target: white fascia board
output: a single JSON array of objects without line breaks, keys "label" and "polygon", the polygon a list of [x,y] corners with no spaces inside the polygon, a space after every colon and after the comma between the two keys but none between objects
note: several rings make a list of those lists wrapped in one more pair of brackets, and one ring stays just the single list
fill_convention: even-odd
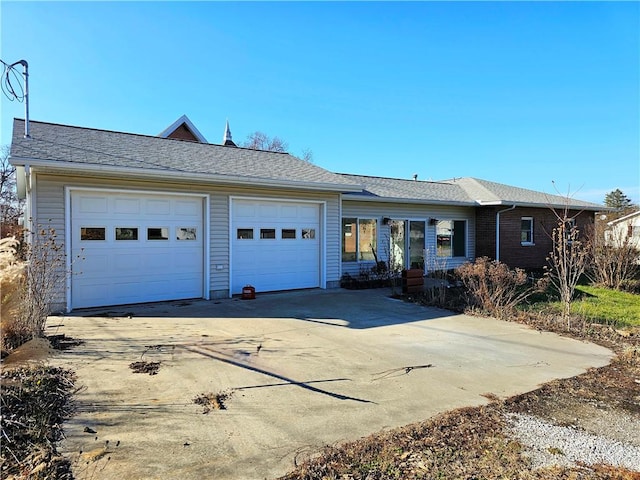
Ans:
[{"label": "white fascia board", "polygon": [[570,210],[577,210],[600,211],[604,209],[599,206],[592,206],[578,205],[564,204],[525,202],[509,201],[483,201],[477,200],[477,206],[510,206],[515,205],[516,207],[539,208],[545,208],[562,209],[566,208]]},{"label": "white fascia board", "polygon": [[337,192],[361,192],[363,187],[356,185],[349,185],[329,183],[298,181],[276,180],[254,177],[206,174],[198,174],[173,170],[143,169],[90,164],[84,164],[13,157],[12,162],[15,166],[28,164],[32,167],[39,167],[48,172],[67,172],[91,174],[102,173],[109,175],[126,176],[132,179],[152,179],[165,181],[169,178],[179,180],[198,182],[207,184],[246,185],[291,189],[298,188],[308,190],[313,190]]}]

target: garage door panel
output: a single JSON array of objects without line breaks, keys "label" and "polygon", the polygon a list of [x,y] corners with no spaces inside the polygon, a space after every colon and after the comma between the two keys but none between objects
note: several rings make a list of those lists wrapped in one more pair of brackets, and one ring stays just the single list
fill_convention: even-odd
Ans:
[{"label": "garage door panel", "polygon": [[108,210],[108,201],[105,197],[89,196],[84,196],[80,197],[76,209],[81,213],[106,213]]},{"label": "garage door panel", "polygon": [[115,198],[114,201],[114,205],[113,212],[117,215],[123,215],[140,214],[140,200],[133,198]]},{"label": "garage door panel", "polygon": [[190,200],[177,200],[175,203],[175,214],[179,216],[191,216],[197,218],[201,217],[201,210],[202,206],[200,201]]},{"label": "garage door panel", "polygon": [[154,199],[145,201],[145,206],[144,210],[146,214],[151,215],[163,215],[167,216],[171,214],[171,203],[167,200]]},{"label": "garage door panel", "polygon": [[[199,197],[165,196],[158,194],[131,194],[111,192],[79,192],[72,192],[71,203],[72,255],[79,260],[72,262],[71,297],[72,308],[76,308],[188,298],[204,297],[204,240],[203,199]],[[105,240],[81,240],[80,232],[83,227],[98,226],[105,229]],[[138,235],[137,240],[116,240],[117,228],[136,228]]]}]

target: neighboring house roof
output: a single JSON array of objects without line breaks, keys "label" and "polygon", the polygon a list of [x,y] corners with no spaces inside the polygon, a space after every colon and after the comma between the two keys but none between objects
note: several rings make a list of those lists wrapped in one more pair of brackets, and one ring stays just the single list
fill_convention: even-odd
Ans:
[{"label": "neighboring house roof", "polygon": [[346,198],[370,201],[374,200],[381,201],[425,203],[441,203],[473,206],[514,205],[522,207],[544,207],[581,209],[598,211],[606,209],[601,205],[564,197],[559,195],[553,195],[469,177],[438,181],[425,181],[343,174],[341,175],[353,182],[363,185],[364,191],[345,195]]},{"label": "neighboring house roof", "polygon": [[15,119],[10,161],[15,165],[31,165],[53,170],[124,175],[162,179],[179,179],[203,182],[312,189],[343,192],[348,191],[358,191],[362,188],[345,178],[288,154],[258,150],[182,141],[166,138],[33,121],[30,122],[31,138],[23,138],[24,120]]},{"label": "neighboring house roof", "polygon": [[190,133],[194,140],[203,143],[208,143],[206,139],[198,130],[195,126],[189,119],[186,115],[182,115],[182,116],[159,134],[157,135],[162,138],[173,138],[185,140],[185,138],[175,134],[181,130],[179,129],[186,129]]},{"label": "neighboring house roof", "polygon": [[611,221],[607,223],[607,225],[612,226],[622,223],[631,221],[637,218],[640,219],[640,210],[631,213]]}]

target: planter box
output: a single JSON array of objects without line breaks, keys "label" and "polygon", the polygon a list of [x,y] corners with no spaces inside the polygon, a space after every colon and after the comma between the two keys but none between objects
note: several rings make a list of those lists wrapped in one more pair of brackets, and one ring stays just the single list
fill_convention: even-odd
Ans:
[{"label": "planter box", "polygon": [[402,275],[402,290],[403,294],[407,294],[416,293],[422,292],[424,287],[424,271],[421,269],[409,269],[407,270],[403,270]]}]

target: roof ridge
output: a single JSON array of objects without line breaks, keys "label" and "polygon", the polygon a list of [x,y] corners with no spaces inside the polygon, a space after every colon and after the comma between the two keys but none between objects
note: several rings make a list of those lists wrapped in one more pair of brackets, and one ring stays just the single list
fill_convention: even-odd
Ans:
[{"label": "roof ridge", "polygon": [[[162,137],[155,135],[121,131],[115,130],[64,124],[60,123],[35,120],[29,119],[30,123],[35,123],[43,125],[48,125],[58,127],[70,128],[80,130],[100,132],[118,134],[151,139],[162,141],[171,141],[184,142],[184,140],[174,138]],[[292,156],[289,152],[279,152],[268,150],[264,150],[253,148],[238,146],[235,148],[246,150],[254,151],[277,154],[284,154]],[[219,147],[229,148],[229,146],[215,143],[187,142],[193,145],[199,145]],[[14,121],[23,122],[26,120],[14,116]]]},{"label": "roof ridge", "polygon": [[[462,177],[454,178],[450,180],[455,184],[456,183],[464,190],[471,200],[479,202],[479,203],[489,201],[496,201],[501,200],[499,196],[486,187],[480,182],[485,181],[474,177]],[[487,195],[486,199],[473,198],[475,197],[474,193],[471,189],[472,187],[467,183],[473,182],[475,188],[481,189],[482,192]]]},{"label": "roof ridge", "polygon": [[448,184],[447,182],[441,181],[425,180],[415,179],[417,180],[412,179],[408,179],[393,177],[389,177],[369,175],[365,175],[348,173],[334,172],[339,175],[346,176],[351,176],[367,178],[373,178],[391,180],[404,181],[413,183],[416,182],[436,184]]}]

